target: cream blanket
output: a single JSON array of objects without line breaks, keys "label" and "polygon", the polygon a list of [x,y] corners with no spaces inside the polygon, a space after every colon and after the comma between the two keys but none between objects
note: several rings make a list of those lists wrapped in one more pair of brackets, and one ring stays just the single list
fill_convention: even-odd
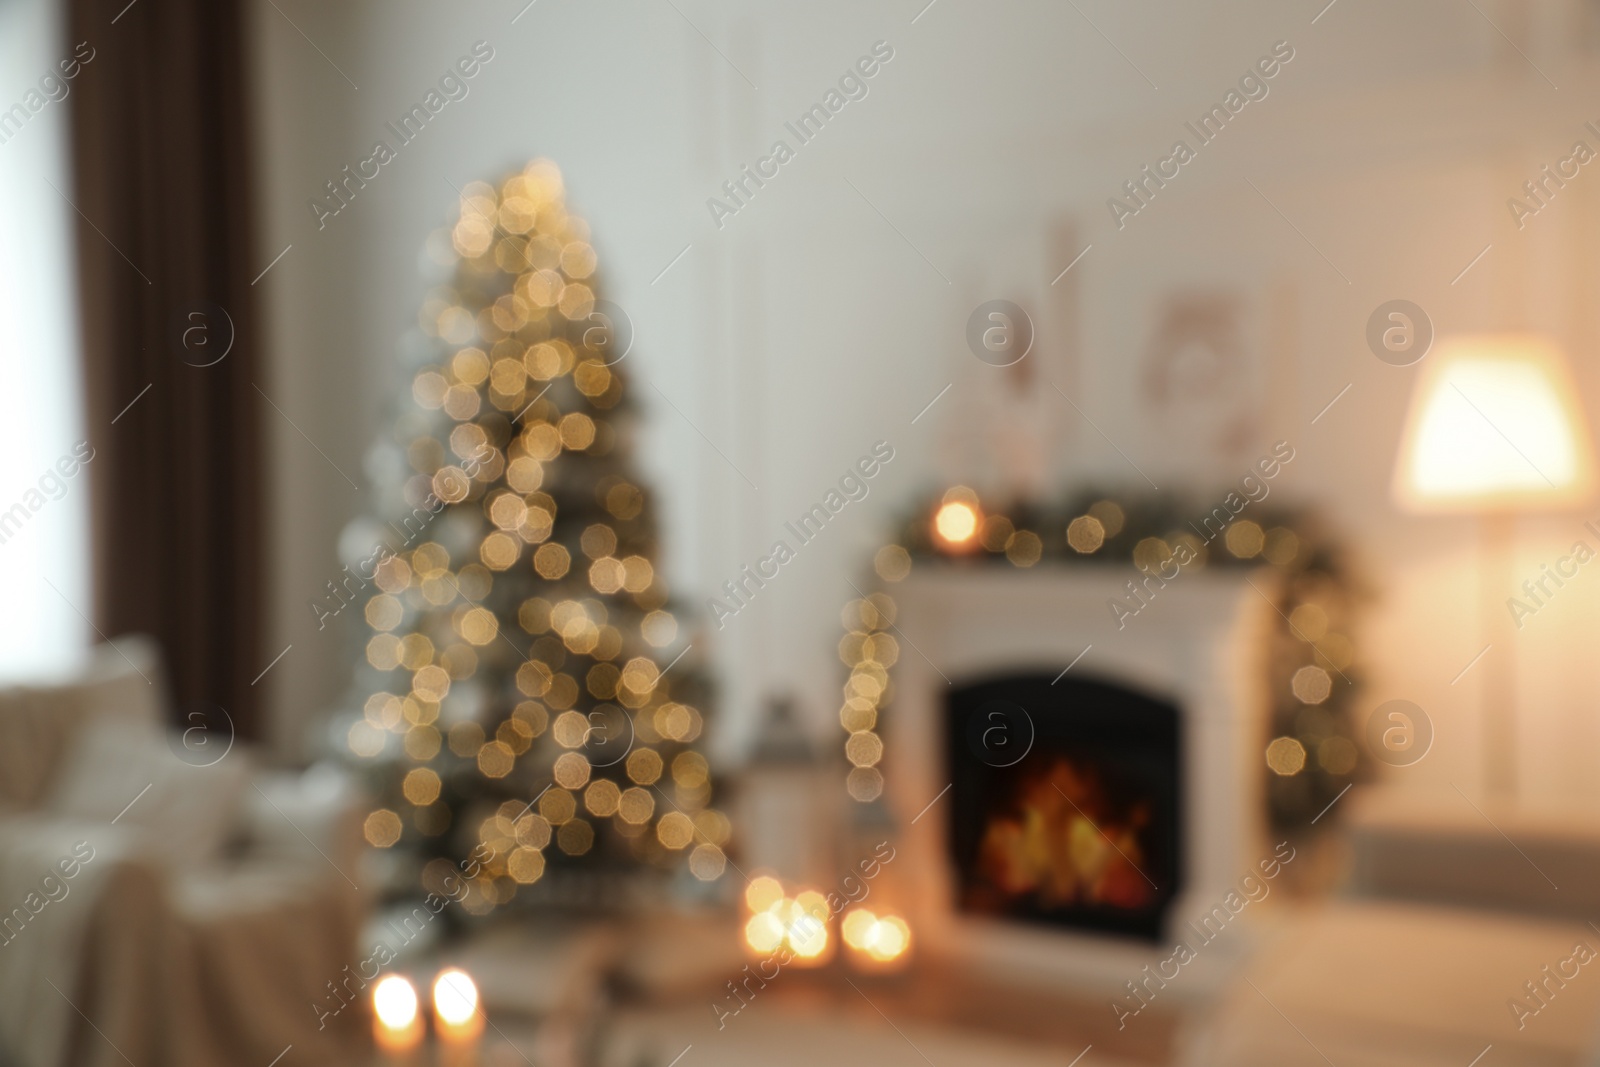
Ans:
[{"label": "cream blanket", "polygon": [[[28,817],[0,821],[0,901],[12,923],[0,928],[0,1022],[0,1048],[21,1067],[201,1067],[240,1062],[266,1066],[292,1045],[296,1064],[357,1062],[361,1057],[360,1013],[344,1013],[320,1030],[313,1001],[351,960],[357,917],[352,900],[317,873],[271,862],[186,872],[178,880],[167,877],[139,832],[122,827]],[[62,877],[60,864],[80,841],[94,852],[69,878]],[[29,917],[25,923],[10,910],[16,907]]]},{"label": "cream blanket", "polygon": [[10,1056],[27,1067],[69,1063],[73,1035],[85,1025],[77,1007],[86,941],[100,901],[113,901],[120,913],[116,921],[131,933],[149,930],[159,909],[159,887],[155,874],[131,859],[129,836],[115,826],[31,817],[0,820],[0,999],[0,1039]]}]

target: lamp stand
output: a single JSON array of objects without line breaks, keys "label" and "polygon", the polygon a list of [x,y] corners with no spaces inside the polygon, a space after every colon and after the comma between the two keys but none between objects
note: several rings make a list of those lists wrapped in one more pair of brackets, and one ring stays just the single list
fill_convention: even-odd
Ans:
[{"label": "lamp stand", "polygon": [[1485,793],[1491,800],[1511,802],[1517,793],[1516,708],[1516,665],[1514,647],[1515,634],[1504,600],[1507,590],[1516,587],[1512,549],[1516,515],[1508,511],[1490,511],[1481,517],[1480,590],[1483,636],[1492,647],[1486,659],[1482,698],[1483,744]]}]

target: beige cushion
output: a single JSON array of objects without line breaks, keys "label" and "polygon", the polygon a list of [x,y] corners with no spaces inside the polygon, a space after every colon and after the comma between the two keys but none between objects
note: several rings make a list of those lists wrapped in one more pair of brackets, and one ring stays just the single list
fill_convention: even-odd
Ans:
[{"label": "beige cushion", "polygon": [[71,742],[87,719],[100,716],[155,728],[164,721],[168,702],[158,648],[152,640],[135,634],[93,649],[82,669],[69,676],[0,688],[0,811],[26,810],[38,807]]},{"label": "beige cushion", "polygon": [[217,858],[240,819],[244,792],[249,786],[253,769],[246,753],[236,746],[226,758],[208,766],[193,766],[180,759],[170,747],[167,731],[145,725],[107,720],[77,735],[45,806],[53,817],[88,820],[146,829],[149,847],[177,866],[195,866]]}]

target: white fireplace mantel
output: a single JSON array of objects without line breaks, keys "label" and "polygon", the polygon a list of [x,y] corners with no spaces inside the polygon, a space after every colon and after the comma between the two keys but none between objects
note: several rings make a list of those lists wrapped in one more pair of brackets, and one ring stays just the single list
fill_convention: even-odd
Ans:
[{"label": "white fireplace mantel", "polygon": [[[898,607],[896,625],[904,639],[894,674],[895,698],[884,714],[886,799],[902,829],[904,873],[916,888],[913,925],[925,950],[1008,975],[1023,974],[1118,991],[1146,965],[1168,958],[1186,923],[1208,912],[1273,853],[1265,837],[1263,779],[1268,700],[1265,673],[1275,611],[1276,580],[1271,570],[1187,570],[1163,585],[1136,615],[1119,620],[1108,604],[1114,599],[1135,607],[1125,583],[1141,576],[1130,567],[1086,564],[1017,569],[959,564],[924,566],[890,590]],[[951,687],[1014,670],[1059,672],[1081,654],[1071,675],[1112,682],[1174,703],[1181,717],[1185,885],[1169,912],[1167,944],[1155,947],[1133,940],[964,915],[955,908],[955,879],[947,858],[949,816],[944,739],[945,696]],[[1227,930],[1190,970],[1215,976],[1244,950],[1247,937]],[[1212,983],[1198,976],[1187,984],[1196,995]]]}]

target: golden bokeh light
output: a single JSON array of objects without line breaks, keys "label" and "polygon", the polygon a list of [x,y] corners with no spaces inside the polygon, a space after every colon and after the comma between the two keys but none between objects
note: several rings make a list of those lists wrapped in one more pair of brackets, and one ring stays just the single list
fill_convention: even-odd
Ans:
[{"label": "golden bokeh light", "polygon": [[532,848],[518,847],[511,852],[507,858],[507,872],[512,879],[520,884],[530,884],[537,881],[545,871],[545,859],[542,853]]},{"label": "golden bokeh light", "polygon": [[1121,506],[1111,500],[1101,500],[1090,506],[1087,514],[1100,523],[1104,531],[1104,536],[1108,538],[1116,537],[1124,528],[1126,516]]},{"label": "golden bokeh light", "polygon": [[874,568],[879,577],[886,581],[893,582],[901,581],[910,574],[912,567],[912,559],[906,549],[897,544],[891,544],[879,549],[874,558]]},{"label": "golden bokeh light", "polygon": [[437,773],[430,768],[418,767],[407,772],[402,785],[403,794],[410,803],[419,806],[426,806],[438,799],[442,783]]},{"label": "golden bokeh light", "polygon": [[1289,617],[1291,632],[1302,640],[1309,642],[1317,642],[1327,633],[1329,622],[1327,614],[1319,605],[1306,601],[1295,607]]},{"label": "golden bokeh light", "polygon": [[696,879],[705,882],[715,881],[724,875],[728,861],[726,855],[718,845],[711,843],[702,843],[694,848],[689,855],[688,866],[691,873]]},{"label": "golden bokeh light", "polygon": [[669,645],[676,639],[678,631],[678,620],[669,612],[662,610],[654,610],[647,614],[641,624],[641,635],[652,647],[663,648]]},{"label": "golden bokeh light", "polygon": [[652,817],[655,807],[654,797],[646,790],[637,786],[625,789],[619,799],[618,812],[624,822],[637,825],[645,823]]},{"label": "golden bokeh light", "polygon": [[964,500],[949,500],[940,506],[935,514],[933,526],[937,540],[949,549],[962,549],[971,545],[978,529],[980,517],[975,504]]},{"label": "golden bokeh light", "polygon": [[573,856],[583,855],[589,851],[594,841],[594,830],[592,824],[582,818],[575,818],[565,823],[557,830],[556,837],[557,845],[565,854]]},{"label": "golden bokeh light", "polygon": [[592,769],[588,759],[578,752],[567,752],[558,757],[553,764],[552,773],[555,780],[562,788],[574,791],[581,789],[588,783]]},{"label": "golden bokeh light", "polygon": [[570,564],[570,554],[564,546],[554,542],[541,545],[534,554],[533,563],[534,568],[541,577],[552,581],[562,578],[568,571]]},{"label": "golden bokeh light", "polygon": [[1251,520],[1240,520],[1230,525],[1225,534],[1225,545],[1236,558],[1249,559],[1261,554],[1265,545],[1265,536],[1260,526]]},{"label": "golden bokeh light", "polygon": [[1025,568],[1034,566],[1041,559],[1043,550],[1042,540],[1037,534],[1030,531],[1018,531],[1009,538],[1005,545],[1005,553],[1008,560],[1016,566]]},{"label": "golden bokeh light", "polygon": [[373,758],[382,753],[386,744],[386,736],[384,731],[364,718],[353,723],[347,733],[347,745],[352,753],[362,758]]},{"label": "golden bokeh light", "polygon": [[1265,755],[1268,766],[1276,774],[1287,777],[1299,774],[1306,764],[1306,750],[1299,740],[1288,737],[1277,737],[1267,747]]},{"label": "golden bokeh light", "polygon": [[629,754],[626,763],[628,777],[634,782],[642,786],[651,785],[659,779],[663,769],[662,757],[653,749],[639,748]]},{"label": "golden bokeh light", "polygon": [[402,822],[397,813],[388,809],[380,809],[369,814],[363,825],[363,833],[367,842],[375,847],[386,848],[393,846],[400,838],[402,830]]},{"label": "golden bokeh light", "polygon": [[657,821],[656,830],[658,840],[668,849],[680,850],[688,846],[694,838],[694,827],[692,821],[681,812],[673,811],[665,814]]},{"label": "golden bokeh light", "polygon": [[1358,751],[1351,741],[1342,737],[1331,737],[1320,742],[1317,747],[1317,763],[1324,771],[1334,775],[1346,775],[1354,770],[1358,761]]},{"label": "golden bokeh light", "polygon": [[491,779],[502,778],[509,774],[514,765],[515,756],[509,746],[497,740],[485,744],[478,750],[477,761],[479,772]]},{"label": "golden bokeh light", "polygon": [[747,883],[744,895],[745,904],[750,911],[758,913],[769,910],[784,899],[783,887],[777,879],[769,875],[758,875]]},{"label": "golden bokeh light", "polygon": [[442,741],[440,733],[433,725],[419,724],[408,729],[404,735],[403,746],[406,752],[411,758],[420,762],[431,760],[439,751]]},{"label": "golden bokeh light", "polygon": [[1294,532],[1282,527],[1277,527],[1267,532],[1264,545],[1264,555],[1268,562],[1278,566],[1288,566],[1296,562],[1300,549],[1300,540]]},{"label": "golden bokeh light", "polygon": [[1326,700],[1331,693],[1332,683],[1331,676],[1322,668],[1312,665],[1307,665],[1297,670],[1292,679],[1291,686],[1296,698],[1306,704],[1319,704]]},{"label": "golden bokeh light", "polygon": [[532,813],[519,813],[524,809],[519,809],[512,815],[518,815],[513,825],[513,834],[518,844],[535,849],[543,849],[551,840],[552,830],[550,822],[540,814]]},{"label": "golden bokeh light", "polygon": [[783,944],[786,931],[783,923],[775,913],[765,910],[754,913],[746,922],[744,932],[746,942],[751,949],[762,954],[774,952]]},{"label": "golden bokeh light", "polygon": [[1075,551],[1081,554],[1091,554],[1101,548],[1106,538],[1106,529],[1102,522],[1093,515],[1082,515],[1073,519],[1068,525],[1066,535],[1069,546]]},{"label": "golden bokeh light", "polygon": [[1173,557],[1173,551],[1166,541],[1155,537],[1146,537],[1136,544],[1133,551],[1133,564],[1147,573],[1162,570]]},{"label": "golden bokeh light", "polygon": [[876,767],[857,767],[852,769],[847,778],[847,791],[854,800],[865,803],[875,800],[883,793],[883,777]]},{"label": "golden bokeh light", "polygon": [[578,711],[566,711],[557,717],[551,729],[551,735],[556,742],[563,747],[573,749],[580,747],[589,738],[590,720]]},{"label": "golden bokeh light", "polygon": [[598,778],[590,783],[584,795],[584,807],[590,813],[598,817],[610,817],[618,812],[620,800],[621,790],[616,783],[607,778]]},{"label": "golden bokeh light", "polygon": [[876,734],[866,731],[851,734],[846,744],[846,755],[850,762],[858,768],[875,766],[883,756],[883,743]]},{"label": "golden bokeh light", "polygon": [[550,788],[543,793],[538,802],[539,812],[552,826],[564,825],[575,816],[577,808],[576,799],[571,793],[561,788]]},{"label": "golden bokeh light", "polygon": [[709,763],[700,752],[690,750],[679,753],[672,762],[672,778],[677,785],[686,789],[697,789],[706,784],[709,779]]},{"label": "golden bokeh light", "polygon": [[400,601],[391,595],[383,594],[369,599],[364,609],[365,620],[376,630],[387,631],[394,629],[403,620],[404,610]]}]

